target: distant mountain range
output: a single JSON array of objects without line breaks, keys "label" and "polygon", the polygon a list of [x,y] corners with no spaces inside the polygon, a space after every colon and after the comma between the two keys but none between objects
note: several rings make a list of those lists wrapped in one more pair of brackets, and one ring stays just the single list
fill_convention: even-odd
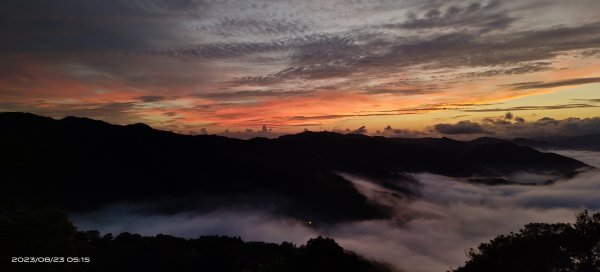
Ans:
[{"label": "distant mountain range", "polygon": [[356,134],[340,134],[329,132],[307,132],[270,139],[260,138],[242,140],[210,135],[191,136],[153,129],[143,124],[120,126],[86,118],[68,117],[58,120],[26,113],[0,113],[0,151],[0,166],[3,188],[0,192],[0,197],[54,205],[65,210],[79,212],[90,211],[110,204],[128,202],[147,203],[152,211],[172,213],[188,210],[205,211],[223,207],[248,207],[266,209],[288,216],[322,222],[332,222],[387,217],[389,209],[370,202],[348,181],[336,173],[342,172],[369,178],[407,198],[418,197],[418,182],[405,173],[425,172],[485,182],[490,179],[496,183],[508,174],[520,172],[551,173],[562,176],[571,176],[588,166],[576,160],[551,153],[544,153],[523,145],[522,140],[511,141],[486,138],[465,142],[444,138],[430,138],[410,139],[375,137]]}]

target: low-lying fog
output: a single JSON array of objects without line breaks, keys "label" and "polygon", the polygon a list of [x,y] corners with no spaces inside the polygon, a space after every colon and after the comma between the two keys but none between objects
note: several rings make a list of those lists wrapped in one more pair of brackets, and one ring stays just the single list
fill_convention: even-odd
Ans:
[{"label": "low-lying fog", "polygon": [[[103,232],[119,233],[125,231],[149,235],[163,233],[183,237],[194,237],[213,234],[239,236],[246,240],[274,242],[290,241],[302,245],[310,238],[320,235],[332,237],[345,248],[359,253],[367,257],[390,264],[402,271],[444,271],[465,263],[467,250],[498,235],[516,231],[526,223],[535,222],[573,222],[575,214],[586,208],[592,210],[600,210],[600,170],[591,170],[568,180],[559,181],[551,185],[538,186],[505,185],[499,186],[477,185],[447,177],[424,173],[414,175],[422,185],[420,198],[410,202],[394,197],[389,191],[359,177],[343,174],[348,179],[352,181],[359,190],[373,201],[395,206],[397,213],[392,219],[376,220],[339,224],[331,226],[320,226],[316,221],[312,225],[294,219],[271,216],[267,211],[245,210],[222,210],[204,214],[184,213],[170,216],[162,215],[151,216],[136,214],[134,207],[114,206],[92,213],[73,215],[74,220],[80,229],[97,229]],[[582,161],[590,165],[600,168],[600,152],[572,151],[552,151]],[[531,179],[533,175],[523,175],[522,179]]]}]

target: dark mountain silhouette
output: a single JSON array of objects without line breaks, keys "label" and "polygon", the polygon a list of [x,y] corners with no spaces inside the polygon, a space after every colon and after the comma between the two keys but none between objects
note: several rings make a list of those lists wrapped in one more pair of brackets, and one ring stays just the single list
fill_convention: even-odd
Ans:
[{"label": "dark mountain silhouette", "polygon": [[84,118],[69,117],[59,120],[23,113],[0,113],[0,151],[0,168],[3,178],[3,188],[0,192],[0,197],[55,205],[69,211],[88,211],[116,202],[140,202],[153,203],[155,209],[165,212],[178,212],[184,210],[206,211],[225,206],[249,206],[268,209],[290,216],[322,222],[386,217],[387,208],[370,202],[354,188],[352,184],[336,173],[345,172],[370,178],[408,198],[418,195],[413,189],[418,182],[403,173],[426,172],[456,177],[498,178],[513,172],[527,171],[573,175],[586,164],[555,154],[539,152],[531,148],[505,142],[478,144],[457,141],[446,138],[394,139],[353,134],[344,135],[330,132],[308,132],[271,139],[260,138],[241,140],[209,135],[192,136],[157,130],[143,124],[121,126]]}]

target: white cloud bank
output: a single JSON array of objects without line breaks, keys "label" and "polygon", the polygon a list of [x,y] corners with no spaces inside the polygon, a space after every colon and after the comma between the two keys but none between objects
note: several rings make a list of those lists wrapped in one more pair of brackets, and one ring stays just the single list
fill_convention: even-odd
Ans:
[{"label": "white cloud bank", "polygon": [[[409,202],[392,196],[390,191],[359,177],[344,175],[362,192],[373,201],[396,207],[395,217],[385,220],[372,220],[312,228],[304,222],[274,216],[264,211],[251,211],[225,210],[202,214],[187,213],[172,215],[141,215],[122,207],[114,207],[94,213],[75,215],[74,220],[81,229],[93,228],[105,232],[117,233],[127,231],[150,235],[162,233],[185,237],[213,234],[240,236],[244,239],[272,242],[289,241],[300,244],[317,235],[324,235],[332,237],[345,248],[359,253],[367,257],[391,264],[401,271],[419,272],[442,271],[462,265],[467,258],[465,252],[469,249],[498,235],[516,231],[525,224],[532,222],[573,222],[575,214],[583,209],[600,210],[600,170],[592,170],[569,180],[564,180],[548,186],[526,186],[514,185],[492,186],[472,184],[455,179],[426,173],[413,175],[421,182],[421,195],[417,200]],[[600,152],[557,151],[596,166],[600,166]]]}]

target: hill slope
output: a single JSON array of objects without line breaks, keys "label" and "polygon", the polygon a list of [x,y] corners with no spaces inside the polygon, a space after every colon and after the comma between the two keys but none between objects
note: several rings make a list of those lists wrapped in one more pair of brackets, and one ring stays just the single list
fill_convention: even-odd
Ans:
[{"label": "hill slope", "polygon": [[90,119],[69,117],[59,120],[23,113],[0,113],[0,125],[3,129],[0,139],[0,170],[3,174],[3,187],[0,196],[52,204],[71,211],[89,211],[116,202],[151,202],[161,212],[175,212],[192,209],[204,211],[227,206],[250,206],[268,209],[302,219],[310,218],[329,222],[383,217],[387,216],[387,209],[370,202],[336,172],[346,172],[371,178],[409,198],[415,194],[411,189],[416,181],[401,174],[405,172],[426,172],[457,177],[495,177],[514,172],[552,172],[563,175],[570,175],[586,165],[576,160],[510,143],[475,144],[447,139],[393,139],[350,134],[344,135],[327,132],[308,132],[271,139],[240,140],[216,136],[191,136],[156,130],[142,124],[120,126]]}]

